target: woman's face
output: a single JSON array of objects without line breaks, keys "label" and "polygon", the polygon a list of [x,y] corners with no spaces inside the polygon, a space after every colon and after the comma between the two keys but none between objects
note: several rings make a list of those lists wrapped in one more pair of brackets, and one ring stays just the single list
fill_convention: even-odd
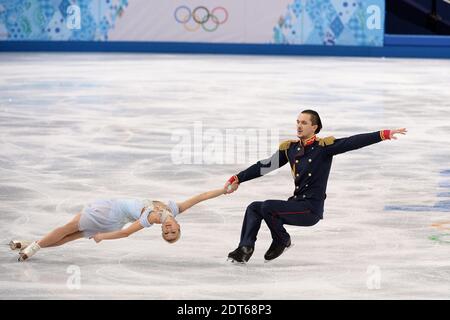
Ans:
[{"label": "woman's face", "polygon": [[162,225],[162,234],[163,238],[167,241],[169,241],[173,240],[177,238],[180,231],[180,226],[176,220],[172,217],[169,217]]}]

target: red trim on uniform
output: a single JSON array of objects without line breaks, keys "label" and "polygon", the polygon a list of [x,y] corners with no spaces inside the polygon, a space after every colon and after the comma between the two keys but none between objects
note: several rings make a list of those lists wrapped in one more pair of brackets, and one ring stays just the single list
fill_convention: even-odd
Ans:
[{"label": "red trim on uniform", "polygon": [[312,137],[304,141],[301,141],[303,146],[305,147],[310,145],[314,143],[316,140],[316,135],[313,135]]},{"label": "red trim on uniform", "polygon": [[306,210],[308,211],[298,212],[285,212],[279,213],[281,212],[274,212],[279,215],[290,214],[301,214],[310,213],[310,210]]},{"label": "red trim on uniform", "polygon": [[381,132],[380,130],[380,135],[382,140],[390,140],[391,138],[390,139],[391,130],[382,130]]},{"label": "red trim on uniform", "polygon": [[231,185],[232,184],[237,180],[237,178],[235,175],[231,177],[228,181]]}]

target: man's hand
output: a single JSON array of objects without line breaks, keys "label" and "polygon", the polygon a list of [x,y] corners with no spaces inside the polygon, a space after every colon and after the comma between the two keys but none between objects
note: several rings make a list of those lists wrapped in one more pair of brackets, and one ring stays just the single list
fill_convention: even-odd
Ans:
[{"label": "man's hand", "polygon": [[237,177],[238,176],[234,175],[225,183],[224,187],[226,191],[226,194],[228,194],[232,193],[237,190],[239,186],[239,182]]},{"label": "man's hand", "polygon": [[396,134],[400,134],[405,135],[407,131],[406,128],[399,128],[401,129],[396,129],[390,130],[390,132],[389,139],[393,139],[395,140],[398,138],[394,135]]},{"label": "man's hand", "polygon": [[96,243],[98,243],[102,241],[103,239],[102,235],[101,233],[97,233],[93,238]]}]

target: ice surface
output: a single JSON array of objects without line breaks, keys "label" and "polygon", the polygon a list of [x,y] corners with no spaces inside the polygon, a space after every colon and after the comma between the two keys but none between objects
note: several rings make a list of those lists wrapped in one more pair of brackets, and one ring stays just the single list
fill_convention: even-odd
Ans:
[{"label": "ice surface", "polygon": [[[33,54],[1,53],[0,59],[0,222],[0,299],[376,299],[450,299],[450,244],[444,234],[450,234],[450,134],[450,60],[425,60],[196,55],[107,54]],[[67,222],[86,204],[94,199],[123,197],[182,200],[201,192],[222,186],[227,179],[256,160],[271,155],[281,139],[295,139],[295,123],[298,112],[306,108],[315,108],[321,115],[325,127],[320,135],[340,137],[387,128],[408,127],[408,135],[335,157],[329,181],[324,220],[309,228],[286,226],[296,246],[271,263],[265,264],[262,258],[271,241],[268,229],[263,222],[252,259],[247,266],[235,266],[226,261],[227,254],[237,246],[245,207],[255,200],[286,199],[293,193],[293,182],[288,165],[274,174],[243,184],[236,193],[199,204],[178,218],[182,226],[182,238],[173,246],[161,240],[159,227],[155,226],[124,239],[95,244],[93,240],[82,239],[61,247],[44,249],[26,263],[17,263],[17,253],[10,251],[6,243],[15,238],[37,239],[52,229]],[[274,135],[269,144],[259,143],[259,149],[224,150],[226,131],[241,132],[244,138],[253,131]],[[189,163],[177,163],[173,150],[186,146]],[[188,141],[198,143],[191,149]]]}]

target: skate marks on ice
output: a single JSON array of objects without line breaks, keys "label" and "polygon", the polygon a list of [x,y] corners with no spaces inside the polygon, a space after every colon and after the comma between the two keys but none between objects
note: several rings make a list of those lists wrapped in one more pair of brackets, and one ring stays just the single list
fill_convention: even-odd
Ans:
[{"label": "skate marks on ice", "polygon": [[[281,57],[68,54],[2,54],[0,61],[0,207],[1,261],[0,266],[1,298],[118,298],[193,299],[412,298],[440,298],[448,296],[449,244],[429,240],[430,236],[448,232],[431,225],[450,220],[446,203],[448,196],[448,105],[450,94],[441,84],[450,82],[450,62],[442,60],[423,60]],[[50,229],[67,222],[89,202],[97,198],[128,197],[182,200],[207,188],[221,186],[229,176],[246,167],[251,162],[231,164],[173,164],[171,152],[176,141],[171,139],[175,130],[186,129],[193,143],[196,120],[202,122],[204,129],[215,129],[224,135],[227,129],[279,129],[280,139],[294,139],[296,114],[303,108],[318,109],[325,125],[321,137],[333,135],[339,137],[391,127],[408,127],[408,135],[396,141],[382,143],[335,158],[330,178],[324,220],[312,228],[287,228],[296,246],[269,264],[264,264],[263,257],[272,240],[263,222],[254,253],[249,263],[242,268],[226,262],[227,253],[236,248],[246,206],[252,202],[268,199],[285,199],[293,192],[289,167],[284,167],[272,175],[241,186],[238,192],[198,206],[179,218],[183,238],[174,246],[163,243],[157,227],[130,238],[97,245],[91,240],[81,240],[63,247],[39,251],[31,260],[18,265],[15,253],[8,249],[9,240],[26,236],[37,238]],[[81,274],[80,289],[68,284],[76,274],[77,266]],[[372,290],[366,284],[378,272],[380,286]],[[267,157],[276,145],[267,149]]]}]

